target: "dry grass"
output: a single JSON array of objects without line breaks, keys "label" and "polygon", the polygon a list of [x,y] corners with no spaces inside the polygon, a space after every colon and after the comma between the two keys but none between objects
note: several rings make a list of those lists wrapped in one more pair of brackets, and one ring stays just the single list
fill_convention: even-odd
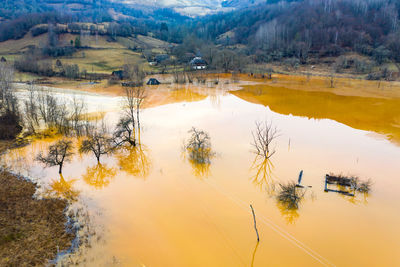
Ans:
[{"label": "dry grass", "polygon": [[[77,64],[81,70],[85,69],[89,72],[95,71],[101,73],[111,74],[112,71],[116,70],[121,69],[124,64],[138,64],[145,65],[145,60],[141,58],[139,54],[134,52],[127,49],[115,48],[110,49],[106,49],[86,50],[76,52],[72,57],[59,58],[63,64]],[[55,64],[55,59],[53,63]]]},{"label": "dry grass", "polygon": [[[5,171],[0,171],[0,266],[43,266],[50,260],[55,258],[58,252],[69,248],[74,237],[73,233],[67,233],[65,226],[67,219],[64,213],[67,206],[67,201],[59,199],[44,199],[40,200],[33,198],[36,188],[35,184],[17,177]],[[0,152],[9,147],[14,142],[0,142]]]},{"label": "dry grass", "polygon": [[43,265],[50,259],[54,259],[58,252],[69,248],[74,235],[66,232],[65,225],[67,221],[64,211],[67,206],[67,201],[59,199],[49,199],[37,200],[32,197],[37,189],[33,183],[20,179],[10,173],[4,172],[0,172],[0,179],[0,266],[34,266]]}]

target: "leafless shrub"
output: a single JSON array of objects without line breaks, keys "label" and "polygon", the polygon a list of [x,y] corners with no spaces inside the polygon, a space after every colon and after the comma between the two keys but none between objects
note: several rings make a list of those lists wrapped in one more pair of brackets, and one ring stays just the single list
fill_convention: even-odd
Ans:
[{"label": "leafless shrub", "polygon": [[38,154],[37,159],[39,161],[50,167],[55,166],[59,166],[59,171],[60,175],[62,173],[62,169],[64,162],[68,162],[74,153],[72,152],[73,148],[72,141],[67,141],[69,140],[62,139],[49,147],[47,155],[43,155],[42,151]]},{"label": "leafless shrub", "polygon": [[212,151],[210,137],[208,133],[202,130],[196,129],[194,126],[189,132],[191,135],[185,144],[184,148],[188,156],[189,160],[193,167],[195,171],[196,175],[201,176],[207,174],[211,163],[211,159],[214,157],[215,153]]},{"label": "leafless shrub", "polygon": [[287,209],[298,209],[300,201],[303,199],[306,191],[302,188],[297,187],[295,182],[291,181],[293,182],[289,182],[286,184],[279,184],[280,188],[279,192],[277,196],[277,200]]},{"label": "leafless shrub", "polygon": [[253,132],[252,130],[253,141],[252,145],[254,148],[254,152],[259,155],[264,156],[264,158],[268,159],[273,156],[276,152],[274,148],[271,148],[271,144],[279,135],[277,128],[272,125],[272,122],[265,121],[264,123],[258,122],[254,123],[256,124],[256,128]]},{"label": "leafless shrub", "polygon": [[189,155],[190,160],[192,160],[197,163],[203,164],[206,163],[210,163],[210,160],[213,154],[212,150],[211,149],[211,144],[210,137],[208,133],[202,130],[196,129],[194,126],[189,132],[191,135],[186,144],[185,147]]},{"label": "leafless shrub", "polygon": [[357,191],[361,192],[362,193],[369,193],[371,189],[373,183],[371,179],[369,179],[365,181],[360,181],[357,185]]}]

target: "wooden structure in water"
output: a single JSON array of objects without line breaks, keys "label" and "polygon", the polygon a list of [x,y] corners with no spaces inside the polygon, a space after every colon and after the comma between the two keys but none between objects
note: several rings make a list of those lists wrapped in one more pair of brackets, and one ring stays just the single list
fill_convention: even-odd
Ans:
[{"label": "wooden structure in water", "polygon": [[331,189],[327,186],[330,185],[336,185],[337,187],[348,188],[348,187],[352,188],[353,186],[353,182],[352,178],[342,177],[330,175],[326,174],[325,179],[325,186],[324,191],[327,192],[333,192],[338,193],[349,196],[354,196],[354,194],[346,190],[336,189]]}]

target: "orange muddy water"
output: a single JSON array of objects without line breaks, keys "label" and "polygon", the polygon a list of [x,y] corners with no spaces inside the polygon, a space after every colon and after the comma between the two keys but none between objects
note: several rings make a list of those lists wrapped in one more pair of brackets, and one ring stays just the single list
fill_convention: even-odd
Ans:
[{"label": "orange muddy water", "polygon": [[[74,198],[85,207],[90,218],[90,246],[83,246],[74,253],[62,256],[58,262],[86,266],[400,266],[400,228],[400,145],[400,110],[399,99],[385,99],[338,95],[327,92],[310,92],[260,85],[248,85],[242,90],[231,92],[220,90],[193,88],[173,90],[160,87],[155,90],[168,101],[150,105],[141,112],[141,145],[135,148],[125,147],[102,159],[98,165],[94,156],[76,154],[72,161],[65,165],[62,178],[57,173],[57,167],[46,168],[34,161],[35,155],[49,146],[56,138],[40,139],[25,147],[13,150],[2,157],[2,161],[15,171],[35,178],[49,192],[62,197]],[[268,162],[263,161],[252,152],[252,131],[255,127],[255,121],[270,120],[281,133],[275,143],[276,153]],[[332,192],[324,192],[324,175],[330,173],[357,175],[361,179],[373,179],[372,192],[365,194],[356,192],[354,197]],[[190,163],[183,149],[183,142],[189,138],[189,131],[193,126],[210,134],[212,150],[215,154],[207,166]],[[281,183],[296,180],[301,169],[305,172],[301,183],[309,187],[298,209],[288,209],[276,200],[276,191]],[[117,122],[121,97],[84,93],[91,110],[106,110],[105,119],[111,126]],[[260,239],[257,244],[250,204],[254,206]],[[59,94],[68,98],[68,92]]]}]

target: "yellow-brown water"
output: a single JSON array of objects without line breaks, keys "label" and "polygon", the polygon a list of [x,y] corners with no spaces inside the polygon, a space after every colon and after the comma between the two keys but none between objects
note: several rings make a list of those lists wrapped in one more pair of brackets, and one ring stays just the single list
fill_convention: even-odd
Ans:
[{"label": "yellow-brown water", "polygon": [[[25,147],[11,151],[2,159],[15,170],[38,178],[43,185],[60,196],[76,198],[87,206],[96,234],[89,246],[72,256],[70,261],[89,266],[205,266],[399,266],[400,204],[400,155],[398,123],[400,108],[398,101],[333,95],[329,93],[310,93],[281,88],[248,87],[241,91],[228,93],[204,91],[202,97],[183,89],[171,92],[167,90],[169,104],[150,107],[142,112],[141,146],[135,148],[125,147],[109,157],[103,157],[99,166],[93,156],[77,154],[71,162],[65,165],[62,178],[58,175],[56,167],[45,169],[33,160],[36,154],[56,139],[40,139]],[[188,131],[194,126],[208,132],[211,137],[212,150],[216,153],[207,169],[190,163],[182,150],[182,142],[188,138]],[[269,162],[263,162],[251,152],[252,132],[256,120],[270,120],[281,131],[276,143],[276,153]],[[371,193],[367,195],[358,193],[352,197],[324,191],[324,175],[329,172],[358,175],[362,179],[371,178],[374,182]],[[298,210],[287,210],[275,200],[274,189],[280,183],[297,179],[300,170],[304,170],[303,184],[311,186]],[[90,105],[102,107],[108,111],[105,118],[112,126],[118,118],[120,98],[88,95]],[[255,208],[260,239],[260,244],[256,240],[250,204]],[[176,101],[171,101],[170,96],[175,96]]]}]

